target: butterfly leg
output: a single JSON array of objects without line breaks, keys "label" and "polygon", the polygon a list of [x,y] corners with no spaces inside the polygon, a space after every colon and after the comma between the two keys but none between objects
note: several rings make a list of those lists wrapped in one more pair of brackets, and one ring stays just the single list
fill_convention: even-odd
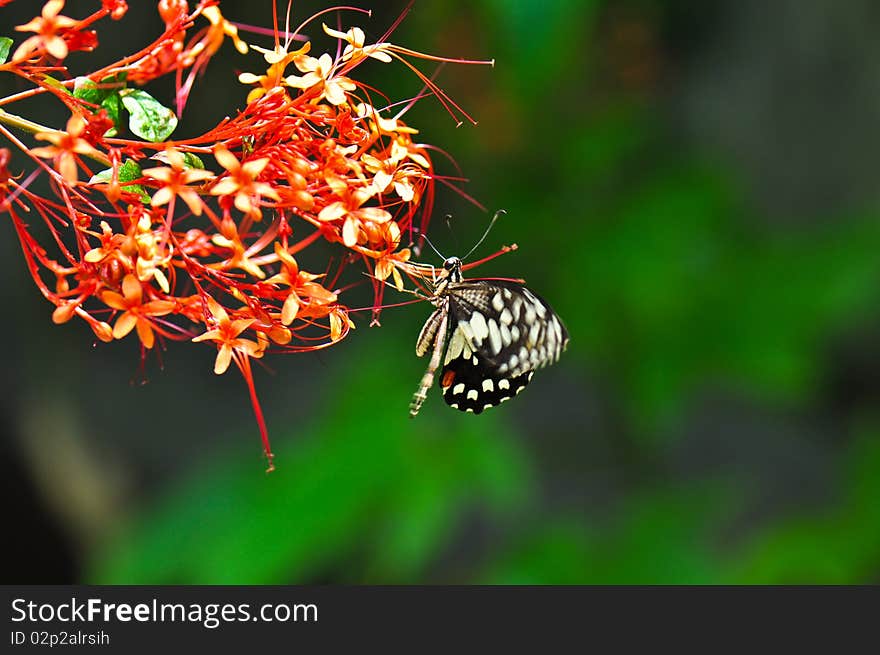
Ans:
[{"label": "butterfly leg", "polygon": [[433,384],[435,373],[440,364],[447,336],[448,316],[448,312],[443,312],[439,327],[437,331],[431,359],[427,368],[423,376],[418,389],[414,395],[410,404],[410,416],[415,418],[427,396],[429,390]]}]

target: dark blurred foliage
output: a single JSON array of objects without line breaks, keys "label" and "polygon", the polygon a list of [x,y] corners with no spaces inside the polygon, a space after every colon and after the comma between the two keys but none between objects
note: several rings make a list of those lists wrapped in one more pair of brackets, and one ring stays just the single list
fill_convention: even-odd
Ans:
[{"label": "dark blurred foliage", "polygon": [[[22,263],[10,225],[1,241],[4,358],[2,417],[7,540],[17,547],[3,581],[134,583],[880,583],[880,312],[880,225],[877,178],[880,131],[878,5],[870,0],[742,1],[647,0],[418,2],[391,40],[422,51],[497,61],[494,68],[445,66],[437,81],[480,122],[457,127],[433,99],[421,101],[409,117],[427,141],[450,151],[470,179],[465,190],[491,209],[485,214],[451,191],[441,191],[431,237],[444,253],[466,252],[497,207],[508,210],[480,251],[515,241],[521,248],[480,268],[479,275],[523,277],[555,306],[572,334],[563,362],[540,373],[518,399],[478,417],[453,412],[434,393],[415,421],[406,409],[425,363],[414,356],[415,337],[430,308],[418,305],[385,311],[381,328],[370,329],[365,314],[345,343],[319,354],[272,358],[256,376],[276,450],[278,470],[266,477],[244,384],[236,375],[212,375],[213,349],[172,343],[139,374],[136,340],[97,346],[85,325],[54,326]],[[180,134],[201,132],[241,105],[233,73],[259,66],[226,47],[193,93]],[[109,51],[144,43],[160,28],[150,2],[133,2],[129,17],[101,38]],[[421,87],[401,69],[370,64],[366,78],[394,98],[412,96]],[[340,25],[360,24],[377,39],[405,5],[377,2],[371,19],[343,13]],[[231,20],[269,26],[269,3],[222,1]],[[21,0],[0,11],[6,34],[40,3]],[[304,18],[323,4],[296,1],[296,17]],[[66,13],[81,16],[94,3],[69,1]]]}]

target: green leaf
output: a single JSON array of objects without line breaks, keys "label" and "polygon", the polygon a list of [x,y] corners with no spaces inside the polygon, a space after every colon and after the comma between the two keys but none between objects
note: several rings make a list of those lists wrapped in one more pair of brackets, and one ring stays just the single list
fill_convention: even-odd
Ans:
[{"label": "green leaf", "polygon": [[[197,155],[187,152],[182,152],[183,158],[183,163],[185,168],[200,169],[205,169],[204,163],[202,161]],[[157,153],[150,158],[157,161],[158,161],[170,166],[171,162],[166,152],[162,151]]]},{"label": "green leaf", "polygon": [[[124,183],[143,177],[141,168],[134,160],[128,160],[120,166],[118,173],[118,179],[123,189],[128,192],[139,194],[141,201],[145,204],[150,204],[150,197],[142,185],[138,184],[126,184]],[[109,183],[112,178],[112,169],[105,169],[93,175],[89,182],[90,184],[97,183]]]},{"label": "green leaf", "polygon": [[184,152],[183,155],[184,163],[185,167],[189,168],[198,169],[205,169],[204,163],[202,161],[198,156],[193,153],[189,152]]},{"label": "green leaf", "polygon": [[87,77],[76,77],[73,93],[74,97],[96,106],[101,105],[106,98],[116,96],[124,89],[127,73],[121,73],[119,74],[110,76],[103,78],[100,82],[96,82]]},{"label": "green leaf", "polygon": [[10,50],[13,43],[12,39],[8,37],[0,37],[0,64],[5,63],[9,55]]},{"label": "green leaf", "polygon": [[123,104],[130,114],[129,121],[129,128],[135,135],[152,142],[158,142],[163,141],[169,137],[177,126],[177,118],[172,110],[164,106],[147,92],[139,89],[125,89],[120,93]]},{"label": "green leaf", "polygon": [[141,168],[134,160],[126,160],[119,169],[118,178],[121,183],[128,182],[142,177],[143,175]]},{"label": "green leaf", "polygon": [[104,87],[86,77],[76,77],[73,94],[75,98],[80,99],[90,104],[99,105],[104,98],[108,96],[108,90]]},{"label": "green leaf", "polygon": [[108,130],[107,131],[104,136],[112,137],[117,135],[120,124],[122,106],[120,97],[118,93],[114,93],[101,101],[101,107],[105,109],[113,122],[115,127]]},{"label": "green leaf", "polygon": [[112,137],[117,135],[120,126],[121,108],[120,92],[124,87],[126,75],[124,73],[104,78],[98,83],[86,77],[76,77],[73,93],[74,97],[95,108],[95,112],[101,108],[106,110],[115,127],[108,129],[104,135]]}]

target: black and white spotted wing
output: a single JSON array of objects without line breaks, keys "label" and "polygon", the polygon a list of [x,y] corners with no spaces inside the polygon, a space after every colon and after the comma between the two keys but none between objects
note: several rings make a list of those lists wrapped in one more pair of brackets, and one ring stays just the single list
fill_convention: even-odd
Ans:
[{"label": "black and white spotted wing", "polygon": [[534,373],[533,369],[514,377],[498,375],[491,363],[473,354],[470,358],[457,357],[445,365],[441,373],[441,382],[444,400],[453,408],[478,414],[487,409],[502,403],[519,393],[529,383]]},{"label": "black and white spotted wing", "polygon": [[480,280],[464,280],[461,275],[461,261],[451,257],[443,264],[447,275],[437,285],[432,301],[438,307],[422,328],[417,345],[417,355],[421,356],[432,350],[431,361],[410,406],[411,416],[416,415],[427,394],[442,358],[443,365],[440,378],[444,399],[452,408],[477,413],[502,403],[518,393],[529,383],[535,370],[557,361],[567,344],[569,336],[560,319],[545,301],[522,284],[512,281]]}]

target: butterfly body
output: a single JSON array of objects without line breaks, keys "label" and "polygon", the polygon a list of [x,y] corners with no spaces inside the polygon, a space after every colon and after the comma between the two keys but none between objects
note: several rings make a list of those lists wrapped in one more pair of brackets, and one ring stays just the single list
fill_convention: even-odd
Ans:
[{"label": "butterfly body", "polygon": [[511,280],[472,280],[463,278],[459,258],[448,258],[430,300],[437,307],[423,326],[416,345],[417,356],[432,353],[431,360],[410,406],[411,417],[416,415],[425,399],[441,362],[440,383],[445,401],[453,408],[478,414],[511,398],[525,388],[537,369],[557,361],[568,343],[569,335],[562,322],[546,301],[519,282]]}]

